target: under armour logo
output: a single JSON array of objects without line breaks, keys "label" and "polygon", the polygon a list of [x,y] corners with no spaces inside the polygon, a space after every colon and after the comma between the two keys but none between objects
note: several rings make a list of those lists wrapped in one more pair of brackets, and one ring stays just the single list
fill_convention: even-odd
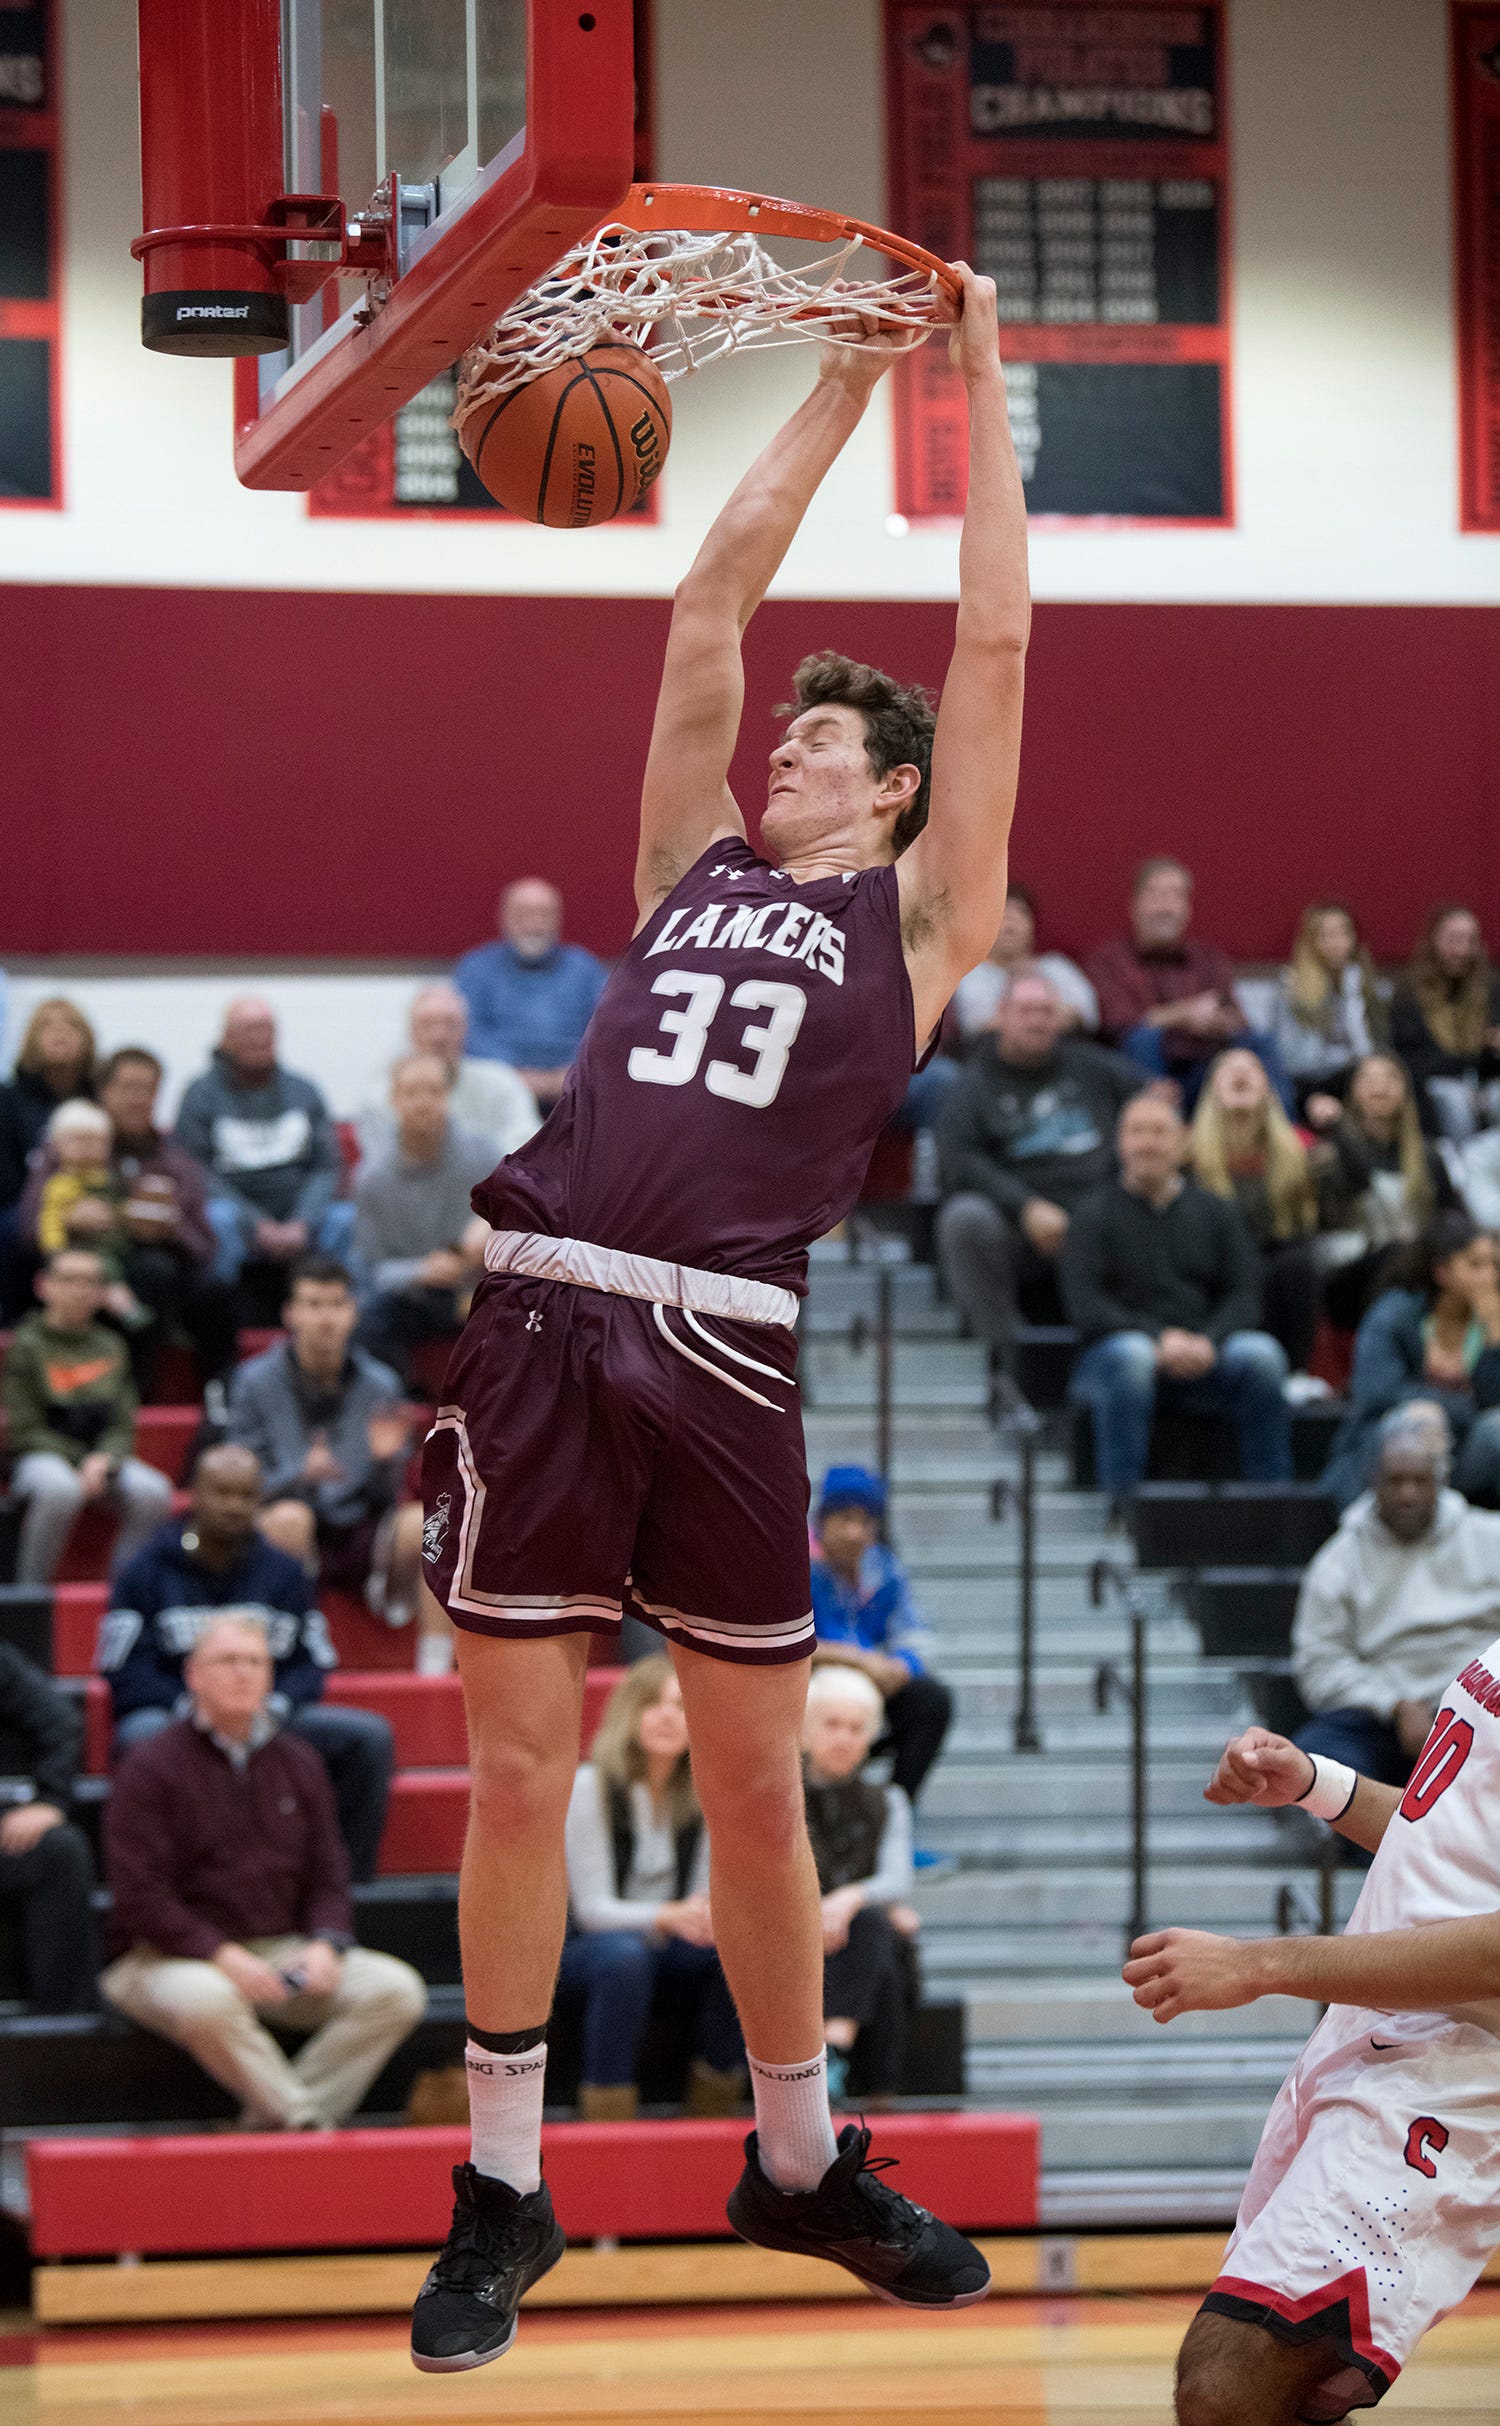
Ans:
[{"label": "under armour logo", "polygon": [[745,873],[744,869],[728,867],[726,863],[719,863],[710,870],[711,877],[726,876],[729,881],[739,881]]},{"label": "under armour logo", "polygon": [[538,1309],[532,1309],[528,1314],[525,1326],[527,1333],[538,1333],[542,1327],[543,1317]]}]

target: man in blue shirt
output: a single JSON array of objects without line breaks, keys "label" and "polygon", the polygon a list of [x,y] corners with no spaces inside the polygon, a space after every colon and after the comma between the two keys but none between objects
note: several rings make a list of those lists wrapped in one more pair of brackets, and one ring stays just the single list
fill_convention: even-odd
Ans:
[{"label": "man in blue shirt", "polygon": [[541,878],[517,880],[503,890],[499,905],[499,940],[477,947],[460,958],[452,978],[469,1009],[467,1049],[471,1056],[512,1064],[546,1113],[557,1099],[609,973],[588,950],[561,942],[563,903],[558,889]]},{"label": "man in blue shirt", "polygon": [[205,1450],[192,1470],[189,1512],[165,1524],[117,1571],[99,1639],[96,1663],[110,1685],[116,1754],[169,1726],[188,1705],[185,1664],[205,1626],[220,1613],[251,1611],[264,1626],[274,1666],[273,1710],[279,1720],[314,1746],[327,1766],[355,1880],[368,1880],[374,1873],[394,1765],[394,1743],[389,1721],[373,1712],[322,1702],[324,1680],[338,1660],[303,1563],[264,1539],[257,1527],[262,1495],[262,1469],[251,1449],[227,1443]]},{"label": "man in blue shirt", "polygon": [[889,1748],[893,1755],[891,1781],[913,1801],[941,1748],[953,1714],[951,1690],[927,1672],[928,1631],[916,1607],[905,1568],[881,1537],[887,1493],[879,1475],[853,1465],[831,1467],[825,1476],[815,1522],[817,1544],[812,1567],[812,1607],[819,1657],[864,1670],[885,1700],[885,1733],[876,1749]]}]

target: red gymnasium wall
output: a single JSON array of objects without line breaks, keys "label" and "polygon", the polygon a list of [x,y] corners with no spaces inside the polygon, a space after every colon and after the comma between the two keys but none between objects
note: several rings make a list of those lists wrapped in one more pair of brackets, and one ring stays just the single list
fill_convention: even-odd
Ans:
[{"label": "red gymnasium wall", "polygon": [[[0,953],[447,957],[487,933],[497,882],[536,869],[566,889],[571,934],[608,953],[625,941],[635,799],[668,612],[666,601],[246,593],[0,586],[0,666],[4,667]],[[1437,896],[1468,896],[1500,938],[1500,616],[1478,608],[1042,605],[1036,615],[1014,868],[1039,890],[1047,939],[1079,950],[1118,925],[1128,870],[1147,851],[1180,852],[1198,870],[1200,923],[1243,958],[1280,958],[1301,902],[1328,890],[1354,903],[1381,958],[1405,957],[1417,921]],[[760,798],[773,709],[800,654],[828,643],[937,685],[953,633],[949,605],[790,601],[764,607],[749,635],[746,734],[735,776],[747,804]]]}]

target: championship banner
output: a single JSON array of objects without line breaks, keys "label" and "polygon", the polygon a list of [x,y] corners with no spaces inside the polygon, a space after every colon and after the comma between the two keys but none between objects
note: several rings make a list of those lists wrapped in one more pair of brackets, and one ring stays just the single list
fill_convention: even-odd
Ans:
[{"label": "championship banner", "polygon": [[0,507],[55,507],[61,504],[59,343],[60,333],[58,104],[54,85],[56,50],[51,0],[0,0]]},{"label": "championship banner", "polygon": [[1500,534],[1500,7],[1475,5],[1473,0],[1451,0],[1456,272],[1459,359],[1461,526],[1466,532]]},{"label": "championship banner", "polygon": [[[1229,223],[1223,0],[1167,7],[1140,0],[940,4],[887,0],[890,223],[944,258],[964,257],[996,281],[1013,430],[1032,514],[1215,525],[1233,521],[1230,432]],[[908,519],[954,519],[964,507],[966,424],[962,385],[936,342],[896,369],[897,511]]]}]

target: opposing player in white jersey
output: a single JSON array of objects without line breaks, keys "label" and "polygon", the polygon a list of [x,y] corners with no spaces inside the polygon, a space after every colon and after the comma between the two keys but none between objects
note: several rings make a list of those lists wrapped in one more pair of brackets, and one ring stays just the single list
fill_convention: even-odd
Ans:
[{"label": "opposing player in white jersey", "polygon": [[1179,2426],[1292,2426],[1293,2421],[1335,2421],[1381,2400],[1427,2328],[1465,2298],[1500,2239],[1500,1640],[1467,1665],[1446,1693],[1405,1794],[1254,1727],[1228,1745],[1206,1797],[1217,1804],[1300,1805],[1376,1856],[1345,1934],[1245,1942],[1174,1928],[1139,1938],[1123,1974],[1138,2002],[1164,2023],[1187,2011],[1230,2009],[1272,1994],[1306,1997],[1329,2005],[1270,2113],[1220,2275],[1188,2332],[1178,2363]]}]

